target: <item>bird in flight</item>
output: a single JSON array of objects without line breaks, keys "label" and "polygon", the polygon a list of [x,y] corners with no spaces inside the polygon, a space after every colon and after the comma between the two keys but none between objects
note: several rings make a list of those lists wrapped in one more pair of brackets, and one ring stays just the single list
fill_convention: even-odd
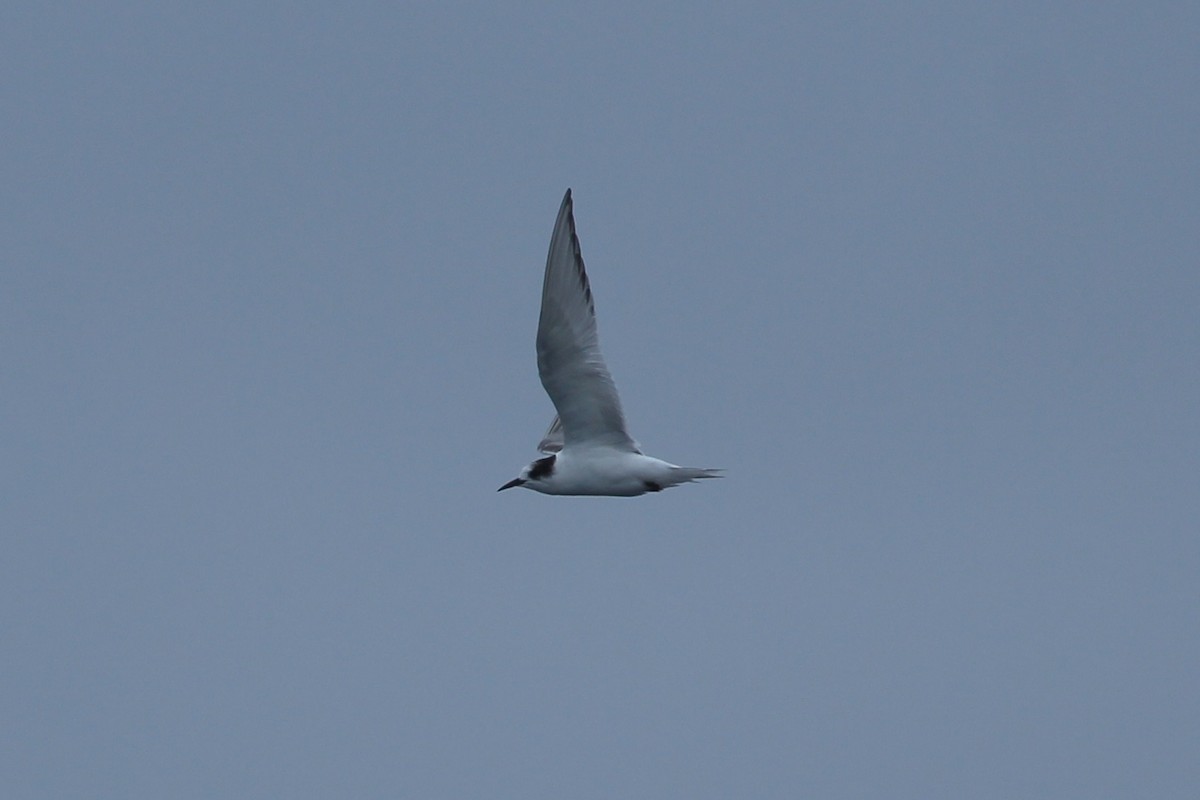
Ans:
[{"label": "bird in flight", "polygon": [[537,448],[546,455],[523,468],[518,476],[497,490],[521,487],[552,495],[636,496],[704,478],[719,478],[721,470],[677,466],[644,454],[628,432],[616,387],[599,348],[593,299],[575,228],[571,190],[567,189],[553,230],[545,271],[536,344],[539,376],[558,413]]}]

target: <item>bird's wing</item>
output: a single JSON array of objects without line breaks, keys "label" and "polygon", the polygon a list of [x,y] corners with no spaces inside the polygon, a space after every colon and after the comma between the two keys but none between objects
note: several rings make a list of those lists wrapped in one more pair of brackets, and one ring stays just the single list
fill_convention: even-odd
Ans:
[{"label": "bird's wing", "polygon": [[564,446],[607,446],[635,452],[638,447],[627,432],[618,394],[599,347],[593,300],[574,224],[571,191],[567,189],[554,227],[546,266],[537,339],[538,368],[542,384],[558,411]]},{"label": "bird's wing", "polygon": [[561,418],[556,414],[550,426],[538,446],[538,450],[543,453],[552,454],[559,452],[563,447],[564,441]]},{"label": "bird's wing", "polygon": [[[561,418],[556,414],[538,446],[539,451],[546,454],[555,454],[562,450],[564,446],[564,438]],[[635,440],[633,443],[634,451],[642,455],[640,445]]]}]

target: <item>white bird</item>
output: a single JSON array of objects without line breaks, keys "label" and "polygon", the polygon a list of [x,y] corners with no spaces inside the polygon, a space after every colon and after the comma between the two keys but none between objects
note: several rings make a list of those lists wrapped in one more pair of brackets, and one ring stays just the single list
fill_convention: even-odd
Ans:
[{"label": "white bird", "polygon": [[553,231],[545,271],[536,345],[540,380],[558,412],[537,449],[548,455],[533,462],[497,491],[520,486],[546,494],[571,495],[637,496],[703,478],[721,477],[719,470],[678,466],[644,455],[628,432],[616,387],[599,348],[593,300],[575,228],[570,188],[563,199]]}]

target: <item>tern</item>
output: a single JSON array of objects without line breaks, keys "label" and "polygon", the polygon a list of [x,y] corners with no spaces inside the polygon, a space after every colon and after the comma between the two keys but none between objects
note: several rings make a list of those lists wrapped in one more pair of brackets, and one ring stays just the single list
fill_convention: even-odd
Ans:
[{"label": "tern", "polygon": [[700,479],[721,477],[721,470],[678,466],[644,454],[628,432],[617,389],[600,351],[593,299],[575,227],[571,189],[566,190],[552,234],[544,276],[536,349],[540,381],[558,411],[537,449],[546,455],[523,468],[518,476],[497,490],[521,487],[552,495],[638,496]]}]

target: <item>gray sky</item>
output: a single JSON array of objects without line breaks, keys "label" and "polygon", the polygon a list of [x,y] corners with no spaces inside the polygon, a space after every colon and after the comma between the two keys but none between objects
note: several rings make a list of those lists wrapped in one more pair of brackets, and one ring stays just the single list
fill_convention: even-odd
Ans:
[{"label": "gray sky", "polygon": [[[16,3],[0,25],[3,136],[0,241],[4,557],[0,560],[0,792],[6,798],[112,797],[647,798],[1191,798],[1200,782],[1200,225],[1200,11],[1194,3],[1115,4],[737,4],[724,11],[636,3],[437,7]],[[494,490],[527,463],[553,411],[537,380],[533,346],[543,262],[556,209],[571,185],[605,350],[634,433],[651,453],[681,464],[727,468],[728,478],[636,499],[555,498]]]}]

